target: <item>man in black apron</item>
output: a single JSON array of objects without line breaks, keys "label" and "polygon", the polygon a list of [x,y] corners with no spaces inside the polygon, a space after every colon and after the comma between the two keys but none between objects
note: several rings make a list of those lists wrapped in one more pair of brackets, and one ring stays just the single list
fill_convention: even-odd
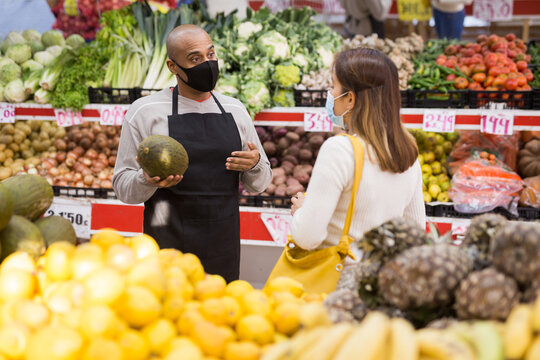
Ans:
[{"label": "man in black apron", "polygon": [[[219,274],[229,282],[239,278],[240,248],[240,228],[238,194],[240,174],[249,171],[258,166],[261,160],[261,152],[267,163],[266,155],[252,141],[248,142],[248,150],[242,151],[242,140],[237,123],[231,113],[227,112],[212,91],[218,79],[219,71],[211,39],[205,31],[195,25],[182,25],[171,32],[167,41],[168,58],[167,62],[169,70],[176,75],[178,84],[172,91],[172,101],[168,118],[168,134],[184,146],[189,156],[189,166],[184,175],[170,176],[166,179],[152,178],[143,172],[146,182],[158,188],[145,203],[143,231],[157,240],[161,248],[176,248],[183,252],[192,253],[199,257],[207,273]],[[186,98],[201,102],[201,109],[218,107],[220,112],[191,112],[179,114],[179,94]],[[270,173],[269,166],[264,172],[265,177]],[[119,154],[123,149],[121,140]]]}]

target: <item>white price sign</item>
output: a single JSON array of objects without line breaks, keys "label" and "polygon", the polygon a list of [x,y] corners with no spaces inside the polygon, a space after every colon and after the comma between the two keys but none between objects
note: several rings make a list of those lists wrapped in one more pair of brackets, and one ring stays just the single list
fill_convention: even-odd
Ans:
[{"label": "white price sign", "polygon": [[304,115],[304,127],[305,131],[316,132],[331,132],[333,128],[333,124],[326,113],[327,112],[305,112]]},{"label": "white price sign", "polygon": [[487,21],[492,21],[511,20],[513,12],[513,0],[475,0],[473,4],[473,16],[480,19]]},{"label": "white price sign", "polygon": [[0,103],[0,123],[14,123],[15,121],[15,105],[10,103]]},{"label": "white price sign", "polygon": [[492,111],[486,110],[481,112],[481,132],[486,133],[498,135],[512,135],[513,133],[514,116],[512,112]]},{"label": "white price sign", "polygon": [[58,126],[67,127],[77,125],[82,125],[83,121],[82,115],[80,111],[74,113],[71,109],[54,109],[56,119]]},{"label": "white price sign", "polygon": [[57,198],[55,197],[49,209],[46,211],[45,216],[49,216],[54,215],[61,216],[67,219],[72,223],[78,238],[88,239],[90,238],[91,216],[91,203],[86,200]]},{"label": "white price sign", "polygon": [[123,120],[126,110],[122,106],[112,105],[105,105],[101,107],[100,116],[100,125],[122,125]]},{"label": "white price sign", "polygon": [[288,239],[288,235],[290,235],[290,229],[292,221],[292,216],[288,214],[278,214],[262,213],[261,218],[273,239],[277,244],[284,245],[286,244]]},{"label": "white price sign", "polygon": [[453,132],[455,128],[455,124],[456,110],[437,110],[425,109],[423,117],[423,130],[429,132]]}]

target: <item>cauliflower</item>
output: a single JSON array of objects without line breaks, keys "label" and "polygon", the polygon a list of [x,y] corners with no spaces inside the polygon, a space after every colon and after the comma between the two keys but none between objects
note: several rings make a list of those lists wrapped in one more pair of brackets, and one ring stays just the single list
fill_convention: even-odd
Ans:
[{"label": "cauliflower", "polygon": [[332,51],[328,49],[323,46],[318,46],[317,49],[320,59],[323,68],[329,68],[332,64],[334,60],[334,55]]},{"label": "cauliflower", "polygon": [[247,44],[243,42],[239,42],[236,46],[234,51],[234,55],[240,58],[249,54],[249,48]]},{"label": "cauliflower", "polygon": [[257,62],[250,62],[245,64],[245,79],[249,80],[253,80],[266,82],[268,77],[269,71],[272,66],[266,61],[261,60]]},{"label": "cauliflower", "polygon": [[260,81],[250,80],[242,86],[242,95],[244,99],[244,103],[247,104],[247,108],[251,115],[253,116],[271,103],[270,93],[265,83]]},{"label": "cauliflower", "polygon": [[273,101],[275,106],[292,107],[296,106],[295,105],[294,94],[294,90],[284,89],[283,89],[277,88],[272,99]]},{"label": "cauliflower", "polygon": [[51,64],[54,61],[55,57],[54,55],[47,51],[39,51],[34,54],[34,60],[43,65],[43,66],[47,66]]},{"label": "cauliflower", "polygon": [[303,72],[307,72],[309,70],[310,64],[307,58],[304,54],[298,53],[293,57],[292,62],[294,63],[293,64],[299,67]]},{"label": "cauliflower", "polygon": [[287,39],[282,35],[276,31],[272,30],[262,35],[258,38],[256,43],[259,50],[263,55],[267,56],[274,62],[278,60],[282,60],[288,58],[290,54],[289,45]]},{"label": "cauliflower", "polygon": [[262,26],[261,24],[253,23],[249,21],[248,21],[241,23],[238,27],[238,34],[239,38],[246,39],[247,39],[254,33],[258,32],[262,30]]},{"label": "cauliflower", "polygon": [[230,96],[234,96],[238,95],[239,92],[238,87],[238,76],[236,75],[223,75],[225,76],[221,76],[216,85],[215,90],[216,91],[222,94]]},{"label": "cauliflower", "polygon": [[300,70],[301,69],[294,65],[277,65],[275,69],[274,75],[273,77],[275,81],[280,87],[285,88],[292,88],[293,86],[301,81]]}]

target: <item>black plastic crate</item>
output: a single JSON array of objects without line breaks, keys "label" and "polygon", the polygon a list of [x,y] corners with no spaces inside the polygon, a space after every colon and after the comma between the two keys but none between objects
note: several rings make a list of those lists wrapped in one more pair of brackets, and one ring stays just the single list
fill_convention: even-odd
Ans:
[{"label": "black plastic crate", "polygon": [[533,101],[533,91],[499,91],[475,90],[470,92],[469,97],[469,107],[474,109],[483,108],[489,109],[493,103],[500,104],[506,109],[532,109]]},{"label": "black plastic crate", "polygon": [[267,208],[290,208],[292,204],[291,201],[291,197],[287,196],[281,197],[283,196],[253,195],[240,195],[239,200],[240,206],[245,206]]},{"label": "black plastic crate", "polygon": [[451,90],[445,93],[435,90],[416,90],[410,89],[408,92],[408,107],[415,108],[465,108],[468,104],[469,91],[465,90]]},{"label": "black plastic crate", "polygon": [[436,216],[435,211],[438,205],[433,205],[426,203],[425,204],[425,212],[426,216],[431,217],[432,217]]},{"label": "black plastic crate", "polygon": [[401,96],[401,106],[402,108],[406,108],[411,107],[409,104],[409,90],[400,90]]},{"label": "black plastic crate", "polygon": [[325,107],[327,94],[327,90],[312,90],[308,89],[304,90],[299,90],[295,89],[294,92],[295,105],[305,107]]},{"label": "black plastic crate", "polygon": [[533,88],[532,93],[532,109],[537,110],[539,110],[540,108],[540,88]]},{"label": "black plastic crate", "polygon": [[88,90],[89,99],[90,103],[107,104],[130,104],[136,100],[135,95],[135,89],[129,88],[97,88],[89,87]]},{"label": "black plastic crate", "polygon": [[[519,216],[512,215],[506,208],[500,207],[496,207],[491,213],[499,214],[504,216],[510,220],[527,220],[531,221],[540,219],[540,210],[530,207],[518,207],[518,212]],[[482,214],[483,213],[463,213],[456,211],[453,205],[448,205],[438,205],[434,207],[435,212],[433,216],[437,217],[460,218],[469,219]]]},{"label": "black plastic crate", "polygon": [[518,209],[519,217],[520,219],[533,220],[531,221],[540,220],[540,209],[535,208],[531,207],[519,207]]},{"label": "black plastic crate", "polygon": [[147,96],[153,94],[162,90],[163,89],[148,89],[138,88],[134,88],[133,91],[133,101],[134,101],[142,97]]},{"label": "black plastic crate", "polygon": [[53,186],[53,191],[55,196],[64,196],[82,198],[110,199],[115,199],[116,197],[113,189],[93,188],[70,187],[64,186]]}]

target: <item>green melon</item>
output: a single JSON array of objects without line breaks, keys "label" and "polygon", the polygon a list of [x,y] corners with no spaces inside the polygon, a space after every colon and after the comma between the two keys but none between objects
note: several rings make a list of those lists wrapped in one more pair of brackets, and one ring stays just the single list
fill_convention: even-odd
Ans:
[{"label": "green melon", "polygon": [[151,177],[159,176],[162,180],[171,175],[183,175],[187,168],[189,161],[187,153],[184,147],[177,141],[169,136],[159,135],[151,135],[142,141],[139,146],[137,155],[138,161],[144,171]]},{"label": "green melon", "polygon": [[34,223],[39,229],[45,241],[47,247],[49,247],[52,243],[62,241],[66,241],[76,245],[77,241],[76,233],[71,222],[63,217],[54,215],[52,216],[44,217],[37,220]]},{"label": "green melon", "polygon": [[52,203],[54,195],[51,185],[43,178],[37,175],[32,175],[26,174],[24,175],[19,175],[5,179],[2,183],[11,194],[14,202],[14,208],[13,213],[24,217],[32,221],[42,216]]},{"label": "green melon", "polygon": [[38,227],[32,222],[21,216],[13,215],[8,225],[4,230],[0,232],[1,256],[1,261],[11,254],[17,251],[24,251],[31,255],[36,260],[45,253],[46,248],[44,239]]},{"label": "green melon", "polygon": [[0,231],[4,229],[8,224],[11,217],[13,213],[14,204],[13,203],[13,199],[9,191],[0,182]]}]

